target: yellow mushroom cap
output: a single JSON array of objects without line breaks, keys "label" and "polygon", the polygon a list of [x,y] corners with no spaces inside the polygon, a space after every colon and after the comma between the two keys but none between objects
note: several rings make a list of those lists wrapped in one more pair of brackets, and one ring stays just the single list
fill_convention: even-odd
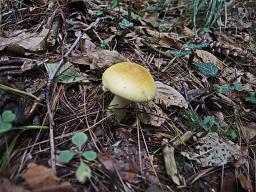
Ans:
[{"label": "yellow mushroom cap", "polygon": [[102,80],[105,88],[106,88],[116,95],[132,101],[139,102],[148,101],[154,98],[156,94],[156,86],[155,82],[153,78],[147,69],[135,63],[129,62],[123,62],[121,63],[115,64],[108,68],[103,74]]}]

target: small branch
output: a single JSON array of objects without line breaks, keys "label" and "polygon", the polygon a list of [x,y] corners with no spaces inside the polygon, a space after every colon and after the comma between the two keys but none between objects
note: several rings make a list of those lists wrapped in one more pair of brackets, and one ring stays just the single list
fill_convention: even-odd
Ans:
[{"label": "small branch", "polygon": [[53,114],[51,108],[50,100],[51,94],[51,90],[54,85],[54,80],[62,66],[65,64],[68,59],[68,57],[70,54],[75,48],[82,37],[85,33],[98,25],[100,21],[101,21],[106,19],[110,17],[98,17],[95,22],[91,23],[87,28],[83,30],[81,34],[80,34],[72,45],[67,52],[63,57],[59,63],[58,66],[52,74],[50,74],[48,80],[46,88],[45,97],[47,108],[48,117],[49,121],[49,136],[50,140],[51,156],[51,163],[52,169],[55,173],[56,171],[56,158],[55,154],[54,135],[53,131],[54,123],[54,119]]}]

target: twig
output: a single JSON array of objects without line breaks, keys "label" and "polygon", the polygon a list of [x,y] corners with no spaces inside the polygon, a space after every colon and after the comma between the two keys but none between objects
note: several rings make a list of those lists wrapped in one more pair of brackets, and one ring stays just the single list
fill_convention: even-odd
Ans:
[{"label": "twig", "polygon": [[55,155],[54,136],[53,131],[54,123],[53,114],[51,110],[50,99],[51,94],[51,90],[54,85],[54,80],[62,66],[65,64],[68,59],[68,57],[70,54],[75,48],[82,37],[85,33],[86,32],[97,26],[99,22],[108,18],[110,17],[98,17],[95,22],[91,23],[87,28],[83,30],[81,34],[80,34],[72,45],[67,52],[63,57],[55,70],[52,74],[49,74],[49,76],[46,88],[45,96],[47,108],[47,112],[49,121],[49,136],[50,140],[51,156],[51,163],[52,169],[55,173],[56,171],[56,159]]}]

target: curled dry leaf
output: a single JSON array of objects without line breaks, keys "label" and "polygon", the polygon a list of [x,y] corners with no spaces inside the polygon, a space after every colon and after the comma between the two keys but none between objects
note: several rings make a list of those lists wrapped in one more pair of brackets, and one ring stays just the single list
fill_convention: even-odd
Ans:
[{"label": "curled dry leaf", "polygon": [[243,75],[244,75],[244,72],[243,71],[236,68],[226,67],[223,71],[222,75],[221,73],[221,78],[224,79],[225,79],[225,83],[232,83],[237,79]]},{"label": "curled dry leaf", "polygon": [[147,33],[153,37],[157,38],[158,40],[159,38],[159,42],[158,42],[161,47],[163,47],[168,48],[173,47],[177,49],[181,49],[182,45],[177,39],[178,39],[178,34],[174,33],[166,33],[155,31],[147,28],[145,29]]},{"label": "curled dry leaf", "polygon": [[161,108],[152,101],[151,101],[146,104],[137,104],[138,108],[143,112],[139,114],[139,119],[145,124],[150,124],[154,126],[159,127],[166,121],[167,115],[163,112]]},{"label": "curled dry leaf", "polygon": [[37,32],[31,33],[27,32],[23,32],[18,35],[14,37],[6,38],[1,38],[0,45],[0,50],[7,48],[11,50],[16,51],[18,50],[20,54],[24,54],[24,53],[26,50],[31,51],[41,51],[45,49],[45,40],[49,31],[48,29],[44,28],[38,34]]},{"label": "curled dry leaf", "polygon": [[94,51],[87,51],[87,55],[83,56],[74,56],[69,59],[70,62],[76,64],[85,65],[89,65],[91,69],[103,69],[108,67],[114,64],[127,61],[127,59],[116,51],[104,50],[98,50]]},{"label": "curled dry leaf", "polygon": [[22,177],[24,178],[26,182],[29,186],[32,191],[47,191],[64,192],[68,192],[72,191],[71,186],[72,185],[68,182],[61,182],[59,178],[55,176],[52,170],[44,166],[35,164],[36,163],[30,163],[28,166],[28,168]]},{"label": "curled dry leaf", "polygon": [[194,160],[199,163],[202,167],[215,166],[221,166],[226,164],[229,162],[233,162],[239,159],[239,157],[243,155],[242,154],[240,150],[237,146],[235,146],[233,142],[229,141],[226,141],[220,138],[219,138],[218,134],[214,132],[209,132],[205,137],[201,138],[198,140],[198,144],[193,151],[189,152],[181,152],[181,154],[191,160]]},{"label": "curled dry leaf", "polygon": [[160,104],[167,108],[168,107],[172,105],[174,106],[178,106],[182,108],[182,107],[187,108],[188,106],[188,104],[184,97],[175,89],[171,87],[170,86],[158,81],[156,81],[157,89],[157,93],[155,99],[155,103]]},{"label": "curled dry leaf", "polygon": [[176,185],[180,185],[180,180],[179,180],[177,168],[175,159],[174,154],[174,147],[170,146],[168,146],[167,141],[167,139],[164,139],[162,143],[163,147],[164,145],[163,152],[164,160],[167,174],[168,174]]},{"label": "curled dry leaf", "polygon": [[91,59],[92,63],[91,67],[94,69],[101,69],[106,68],[112,65],[120,62],[124,62],[127,61],[125,57],[120,54],[116,51],[104,50],[99,50],[95,52],[92,52],[89,56],[88,54],[90,61]]},{"label": "curled dry leaf", "polygon": [[203,50],[195,50],[195,54],[200,61],[204,63],[211,63],[215,65],[216,65],[219,70],[222,70],[224,67],[219,59],[211,53]]},{"label": "curled dry leaf", "polygon": [[248,122],[250,123],[247,123],[241,126],[241,129],[244,139],[248,142],[253,138],[256,136],[256,123],[252,122]]},{"label": "curled dry leaf", "polygon": [[241,172],[238,176],[238,179],[240,183],[242,188],[246,191],[249,192],[253,192],[253,186],[249,177],[247,177],[242,173]]}]

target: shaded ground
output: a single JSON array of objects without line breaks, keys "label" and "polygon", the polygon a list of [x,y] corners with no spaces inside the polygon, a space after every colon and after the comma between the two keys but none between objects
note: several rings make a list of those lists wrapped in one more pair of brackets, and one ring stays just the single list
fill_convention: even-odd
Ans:
[{"label": "shaded ground", "polygon": [[[16,114],[16,119],[12,126],[45,125],[53,129],[53,135],[49,134],[49,129],[35,129],[22,132],[15,130],[4,133],[0,136],[2,183],[7,179],[28,190],[36,191],[27,180],[23,179],[30,161],[52,168],[53,149],[58,154],[63,150],[71,149],[77,151],[70,141],[74,133],[82,131],[89,135],[89,142],[82,148],[96,151],[99,157],[94,161],[86,161],[92,170],[92,177],[81,185],[75,178],[75,172],[80,163],[78,158],[66,165],[56,162],[56,173],[61,180],[70,182],[74,191],[220,191],[252,191],[255,187],[254,163],[255,159],[256,111],[256,103],[255,92],[256,88],[255,29],[255,3],[249,1],[229,4],[226,23],[224,14],[221,18],[224,26],[220,29],[212,18],[213,27],[198,29],[206,23],[204,12],[199,12],[197,16],[197,35],[193,29],[192,13],[193,7],[182,2],[165,5],[152,1],[147,2],[135,1],[132,7],[129,2],[125,2],[114,8],[110,2],[98,1],[58,1],[54,2],[38,1],[26,1],[20,2],[2,1],[1,17],[0,58],[0,83],[10,87],[32,93],[37,99],[1,88],[0,113],[10,110]],[[107,67],[127,59],[147,67],[158,84],[159,93],[156,99],[143,105],[130,105],[125,119],[120,123],[106,115],[106,110],[113,96],[110,92],[103,92],[101,80],[102,74]],[[63,76],[57,74],[55,80],[49,80],[54,73],[48,68],[58,62],[74,70]],[[213,136],[207,141],[203,141],[208,132],[217,132],[217,139]],[[171,163],[171,169],[168,173],[165,163],[169,156]],[[51,112],[54,116],[53,121],[49,120],[49,112],[46,107],[51,108]],[[224,8],[215,9],[221,13],[225,12]],[[44,181],[39,188],[47,186]],[[50,98],[47,107],[47,94]],[[197,153],[202,157],[193,157]],[[54,148],[49,141],[54,141]]]}]

